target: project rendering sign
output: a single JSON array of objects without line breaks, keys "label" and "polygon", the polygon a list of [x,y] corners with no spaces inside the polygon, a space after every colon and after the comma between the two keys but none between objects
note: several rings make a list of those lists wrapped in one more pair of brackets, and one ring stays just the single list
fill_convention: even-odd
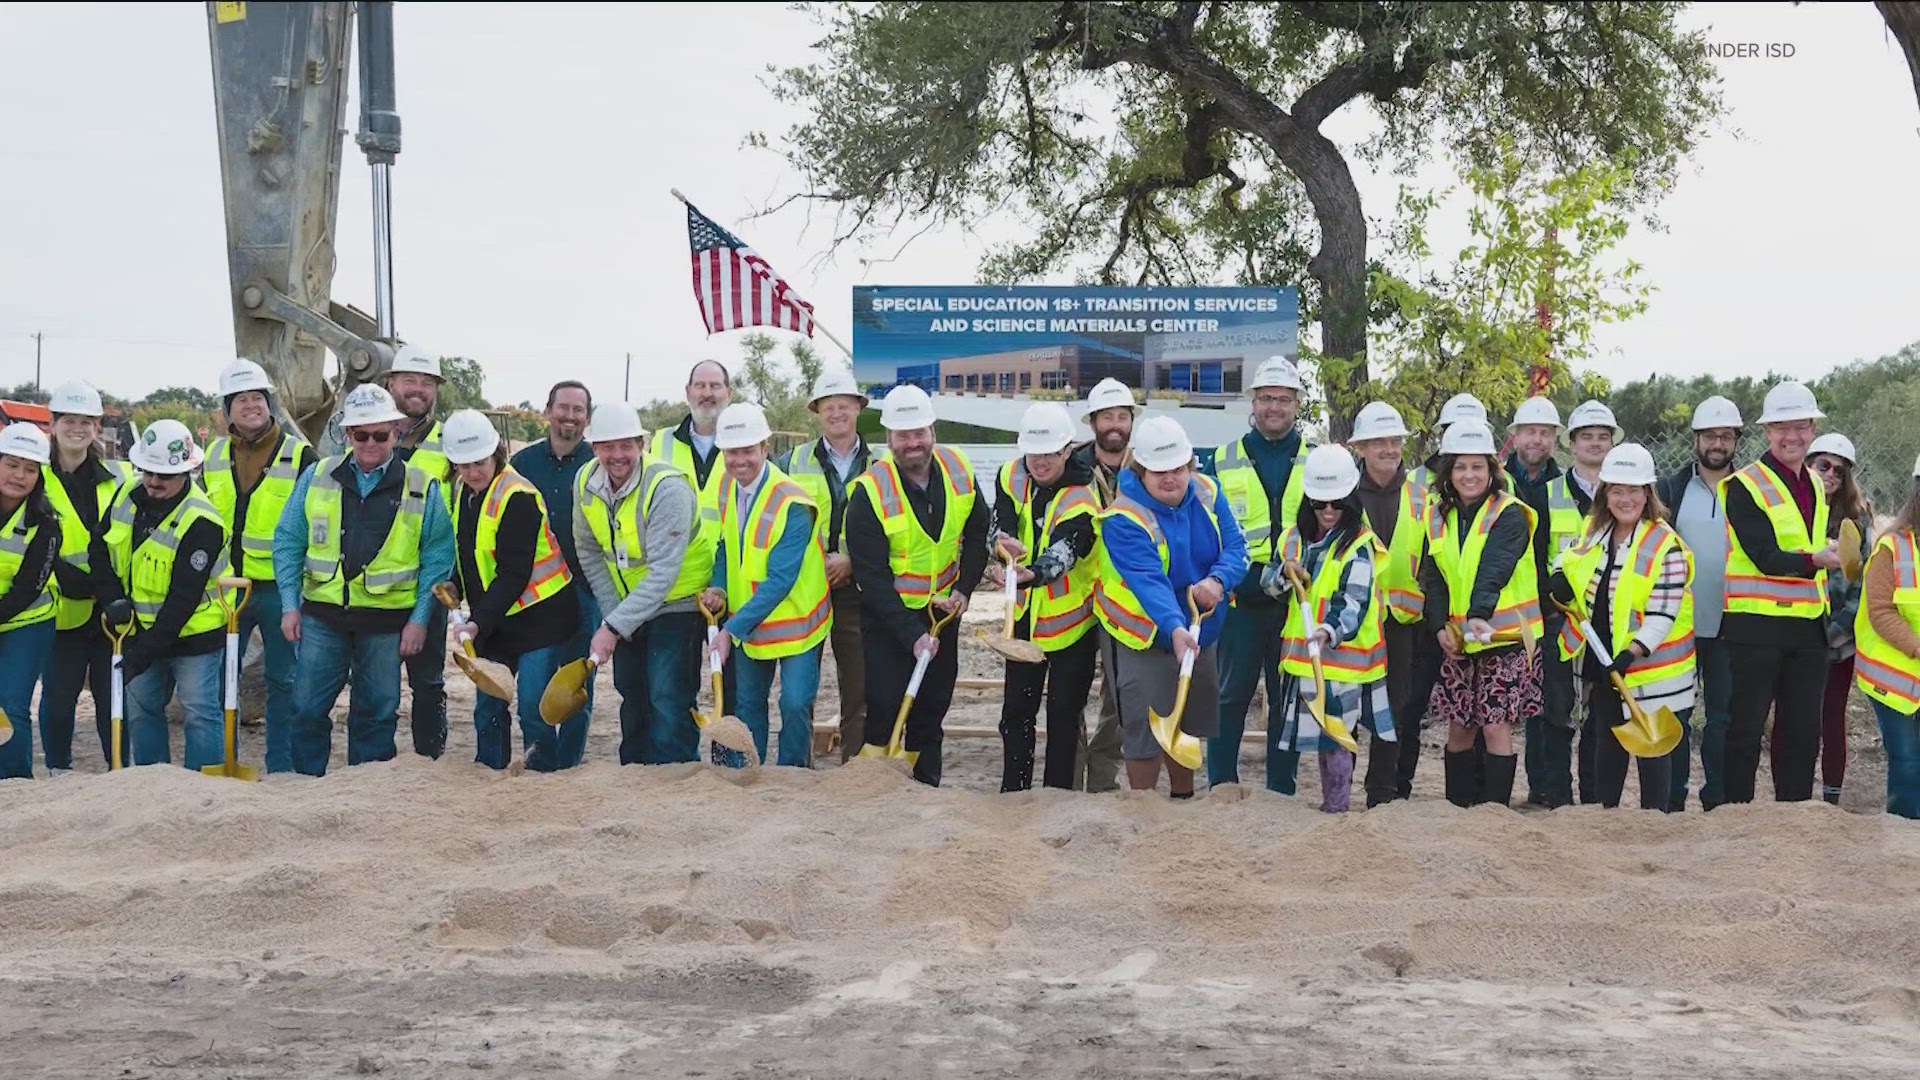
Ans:
[{"label": "project rendering sign", "polygon": [[1199,398],[1239,396],[1246,374],[1269,356],[1298,357],[1298,293],[1291,287],[1219,287],[971,286],[856,286],[853,298],[854,373],[861,384],[875,388],[910,382],[936,393],[1012,394],[1064,390],[1082,396],[1101,378],[1113,377],[1138,390],[1182,393]]}]

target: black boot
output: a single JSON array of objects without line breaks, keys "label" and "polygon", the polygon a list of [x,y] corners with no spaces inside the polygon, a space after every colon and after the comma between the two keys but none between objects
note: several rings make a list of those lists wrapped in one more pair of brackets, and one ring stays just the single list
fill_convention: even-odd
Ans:
[{"label": "black boot", "polygon": [[1470,749],[1463,751],[1445,751],[1443,755],[1445,797],[1451,804],[1464,808],[1473,805],[1475,763],[1480,756],[1479,750]]},{"label": "black boot", "polygon": [[1509,806],[1514,784],[1517,754],[1497,755],[1489,753],[1485,755],[1484,785],[1481,789],[1479,802],[1489,802],[1504,806]]}]

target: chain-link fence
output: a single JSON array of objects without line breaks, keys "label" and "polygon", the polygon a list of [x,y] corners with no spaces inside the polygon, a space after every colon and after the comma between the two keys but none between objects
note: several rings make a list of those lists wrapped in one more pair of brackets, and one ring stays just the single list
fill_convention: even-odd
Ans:
[{"label": "chain-link fence", "polygon": [[[1859,430],[1846,430],[1822,421],[1821,433],[1836,431],[1851,438],[1858,455],[1857,478],[1862,490],[1873,500],[1877,515],[1896,515],[1905,505],[1913,489],[1915,460],[1920,451],[1920,418],[1910,418],[1902,422],[1878,422]],[[1653,456],[1662,477],[1694,461],[1694,445],[1691,431],[1683,431],[1641,441]],[[1744,432],[1734,460],[1737,466],[1753,461],[1768,449],[1763,429],[1750,425]]]}]

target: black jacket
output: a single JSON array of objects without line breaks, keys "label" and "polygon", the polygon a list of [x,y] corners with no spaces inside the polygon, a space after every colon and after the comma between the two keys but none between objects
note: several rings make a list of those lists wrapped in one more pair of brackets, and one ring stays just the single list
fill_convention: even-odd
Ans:
[{"label": "black jacket", "polygon": [[[209,595],[209,579],[226,545],[226,528],[211,519],[200,518],[187,527],[176,552],[167,594],[151,625],[135,633],[123,648],[123,674],[129,680],[153,661],[216,652],[224,648],[224,626],[182,637],[182,628]],[[191,483],[170,499],[154,501],[141,486],[132,487],[130,496],[136,509],[131,545],[135,551],[192,490]],[[96,532],[89,549],[96,598],[103,606],[128,597],[104,541],[105,528]]]},{"label": "black jacket", "polygon": [[[888,542],[863,484],[849,496],[845,526],[845,543],[855,581],[861,590],[863,632],[885,628],[904,651],[910,651],[914,643],[931,628],[926,611],[906,608],[895,587]],[[982,498],[976,497],[959,539],[959,567],[954,594],[971,595],[982,577],[987,553],[988,515]],[[927,489],[916,489],[902,477],[903,492],[921,527],[929,535],[934,535],[945,514],[945,488],[937,458]]]},{"label": "black jacket", "polygon": [[[1549,459],[1537,479],[1529,478],[1516,453],[1510,453],[1505,468],[1512,485],[1513,493],[1534,510],[1536,518],[1533,552],[1536,568],[1536,576],[1542,597],[1546,594],[1547,570],[1553,556],[1547,488],[1552,481],[1564,474],[1557,462]],[[1578,485],[1570,482],[1569,487],[1577,503],[1587,499]]]},{"label": "black jacket", "polygon": [[[1497,606],[1499,594],[1511,578],[1516,566],[1526,551],[1528,540],[1524,513],[1517,507],[1509,507],[1500,517],[1489,534],[1478,566],[1466,613],[1467,618],[1489,619]],[[1451,609],[1450,595],[1429,548],[1422,556],[1420,577],[1425,597],[1425,624],[1430,631],[1439,631],[1448,620]]]},{"label": "black jacket", "polygon": [[[1813,578],[1817,569],[1808,554],[1781,551],[1771,522],[1742,483],[1726,484],[1724,506],[1728,526],[1741,548],[1763,575],[1778,577]],[[1825,619],[1790,618],[1730,611],[1723,616],[1720,638],[1731,643],[1785,648],[1826,648]],[[1778,474],[1784,471],[1769,453],[1761,461]],[[1820,480],[1809,477],[1817,485]]]},{"label": "black jacket", "polygon": [[488,659],[507,662],[528,651],[560,644],[572,636],[579,618],[577,584],[570,582],[555,594],[515,615],[506,614],[528,585],[544,520],[533,492],[517,492],[508,498],[495,538],[495,576],[490,588],[481,589],[476,554],[479,513],[484,496],[460,483],[456,516],[455,585],[466,601],[476,629],[474,650]]},{"label": "black jacket", "polygon": [[[377,484],[364,498],[360,494],[352,455],[344,455],[331,474],[341,487],[341,576],[349,580],[360,575],[386,542],[403,499],[406,474],[403,457],[396,453],[390,460]],[[302,601],[301,612],[322,619],[339,633],[399,634],[411,617],[412,609],[391,609],[336,605],[309,598]],[[431,588],[430,582],[420,581],[418,588]]]},{"label": "black jacket", "polygon": [[[825,478],[831,502],[831,508],[820,508],[829,512],[828,529],[824,537],[827,553],[840,553],[843,549],[843,537],[848,491],[852,479],[843,482],[822,438],[815,438],[783,454],[778,463],[784,472],[792,473],[791,464],[795,454],[810,454],[816,461]],[[859,439],[854,456],[852,477],[856,478],[868,468],[870,461],[869,447],[864,439]]]},{"label": "black jacket", "polygon": [[[1022,588],[1043,588],[1051,584],[1091,553],[1096,537],[1094,521],[1091,515],[1080,515],[1057,524],[1049,536],[1036,540],[1036,549],[1028,552],[1026,566],[1035,573],[1034,579]],[[1066,487],[1092,484],[1094,476],[1084,462],[1070,457],[1061,478],[1054,485],[1042,486],[1036,483],[1032,514],[1036,524],[1043,522],[1054,499]],[[998,481],[997,473],[992,532],[1017,537],[1017,507],[1011,493]],[[1032,614],[1030,610],[1016,625],[1015,636],[1024,640],[1028,636]],[[998,560],[998,552],[989,550],[989,557]]]}]

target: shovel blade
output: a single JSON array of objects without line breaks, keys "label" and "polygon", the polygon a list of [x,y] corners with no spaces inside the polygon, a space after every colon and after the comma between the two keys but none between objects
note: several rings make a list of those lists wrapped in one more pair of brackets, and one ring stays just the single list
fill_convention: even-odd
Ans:
[{"label": "shovel blade", "polygon": [[558,726],[579,712],[587,704],[587,686],[592,670],[585,657],[560,666],[543,692],[538,709],[543,721],[552,726]]},{"label": "shovel blade", "polygon": [[1329,717],[1316,717],[1323,731],[1335,742],[1350,752],[1358,753],[1358,745],[1351,732],[1340,719]]},{"label": "shovel blade", "polygon": [[1179,715],[1162,716],[1150,708],[1149,713],[1150,729],[1166,754],[1175,762],[1188,769],[1197,769],[1203,762],[1204,745],[1199,738],[1179,730]]},{"label": "shovel blade", "polygon": [[13,725],[4,710],[0,710],[0,745],[4,745],[10,741],[14,733]]},{"label": "shovel blade", "polygon": [[204,775],[256,782],[260,779],[258,768],[235,763],[231,765],[223,764],[202,766],[199,771]]},{"label": "shovel blade", "polygon": [[457,652],[452,654],[455,662],[481,692],[504,701],[513,702],[515,694],[513,678],[510,671],[496,662],[480,660],[466,654]]},{"label": "shovel blade", "polygon": [[1037,664],[1045,661],[1045,655],[1039,646],[1032,642],[1010,637],[988,637],[982,632],[981,636],[990,649],[1007,659],[1016,663]]}]

